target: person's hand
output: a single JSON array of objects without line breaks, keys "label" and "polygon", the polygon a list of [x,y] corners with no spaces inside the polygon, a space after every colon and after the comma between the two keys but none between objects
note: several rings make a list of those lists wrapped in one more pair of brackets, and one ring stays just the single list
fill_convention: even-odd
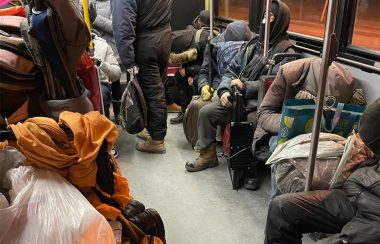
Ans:
[{"label": "person's hand", "polygon": [[240,91],[244,90],[245,86],[246,85],[242,82],[241,81],[240,79],[234,79],[233,81],[232,79],[231,86],[231,87],[234,86]]},{"label": "person's hand", "polygon": [[188,77],[187,81],[189,86],[193,86],[194,81],[193,78],[194,77]]},{"label": "person's hand", "polygon": [[232,106],[232,104],[230,100],[231,99],[231,95],[230,92],[224,92],[221,97],[220,99],[222,106],[226,107],[227,108],[231,108]]},{"label": "person's hand", "polygon": [[139,71],[139,69],[137,65],[134,64],[127,67],[127,80],[129,81],[135,79],[135,78]]},{"label": "person's hand", "polygon": [[182,77],[186,76],[186,72],[185,67],[184,69],[183,67],[179,69],[179,73],[180,73]]},{"label": "person's hand", "polygon": [[208,85],[206,85],[201,88],[201,97],[203,101],[209,101],[211,98],[213,94],[213,89]]},{"label": "person's hand", "polygon": [[102,61],[100,58],[96,57],[91,57],[91,58],[96,66],[99,67],[101,65]]}]

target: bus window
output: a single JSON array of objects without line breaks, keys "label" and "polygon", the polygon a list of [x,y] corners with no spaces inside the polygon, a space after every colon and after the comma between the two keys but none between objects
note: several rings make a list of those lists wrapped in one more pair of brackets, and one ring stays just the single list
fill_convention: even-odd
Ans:
[{"label": "bus window", "polygon": [[281,0],[288,5],[291,11],[291,21],[289,31],[301,34],[319,38],[323,38],[328,5],[328,0],[323,1],[307,0]]},{"label": "bus window", "polygon": [[373,50],[380,51],[380,1],[376,0],[358,0],[357,5],[353,35],[352,40],[352,45],[353,45]]},{"label": "bus window", "polygon": [[233,19],[243,20],[248,21],[249,11],[249,0],[218,0],[219,14],[221,16]]}]

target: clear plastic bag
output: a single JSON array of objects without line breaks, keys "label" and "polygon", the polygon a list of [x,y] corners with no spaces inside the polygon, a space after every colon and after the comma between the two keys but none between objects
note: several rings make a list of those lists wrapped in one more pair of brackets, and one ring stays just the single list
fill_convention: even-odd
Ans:
[{"label": "clear plastic bag", "polygon": [[47,244],[54,243],[58,244],[75,243],[86,243],[90,244],[94,243],[105,244],[115,242],[112,230],[105,218],[99,213],[95,209],[79,191],[62,177],[54,172],[42,169],[37,169],[27,166],[23,166],[9,170],[7,176],[11,184],[12,188],[9,193],[10,197],[10,207],[4,209],[0,209],[1,226],[0,231],[0,243],[9,243],[16,244],[20,243],[37,244]]},{"label": "clear plastic bag", "polygon": [[[290,159],[284,160],[276,164],[276,179],[279,190],[283,193],[287,193],[302,192],[305,188],[308,159],[306,158],[299,158],[295,159]],[[340,157],[333,157],[331,158],[317,158],[316,160],[314,172],[313,181],[311,186],[311,190],[320,190],[329,189],[331,180],[335,172],[340,160]]]},{"label": "clear plastic bag", "polygon": [[7,147],[4,149],[0,149],[0,192],[6,195],[6,191],[10,189],[9,187],[11,186],[7,185],[5,181],[4,183],[5,176],[7,171],[20,165],[23,165],[24,159],[25,161],[25,156],[21,153],[15,148],[13,147]]}]

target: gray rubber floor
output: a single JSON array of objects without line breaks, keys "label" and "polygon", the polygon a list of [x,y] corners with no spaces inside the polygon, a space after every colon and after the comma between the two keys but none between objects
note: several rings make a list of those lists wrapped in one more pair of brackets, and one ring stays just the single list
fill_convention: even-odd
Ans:
[{"label": "gray rubber floor", "polygon": [[[196,158],[197,154],[186,140],[183,133],[182,124],[172,125],[168,124],[168,131],[166,139],[167,154],[150,154],[138,152],[134,147],[140,139],[121,131],[117,146],[120,155],[119,160],[124,175],[128,178],[133,197],[142,202],[148,208],[155,208],[160,214],[165,224],[167,244],[207,244],[220,243],[224,244],[247,243],[263,243],[270,189],[270,181],[269,170],[264,170],[261,188],[257,191],[250,191],[243,189],[233,191],[226,161],[222,158],[218,167],[195,173],[188,173],[184,167],[186,161]],[[169,114],[169,119],[176,114]]]}]

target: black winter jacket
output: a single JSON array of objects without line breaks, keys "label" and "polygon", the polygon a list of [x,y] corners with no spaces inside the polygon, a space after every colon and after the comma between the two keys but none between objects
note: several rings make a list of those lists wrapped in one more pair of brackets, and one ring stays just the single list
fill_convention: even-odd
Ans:
[{"label": "black winter jacket", "polygon": [[116,42],[116,45],[122,62],[127,68],[134,64],[135,60],[134,45],[135,40],[139,38],[139,36],[147,35],[156,33],[169,27],[170,23],[171,10],[172,0],[111,0],[111,7],[113,18],[113,31]]}]

